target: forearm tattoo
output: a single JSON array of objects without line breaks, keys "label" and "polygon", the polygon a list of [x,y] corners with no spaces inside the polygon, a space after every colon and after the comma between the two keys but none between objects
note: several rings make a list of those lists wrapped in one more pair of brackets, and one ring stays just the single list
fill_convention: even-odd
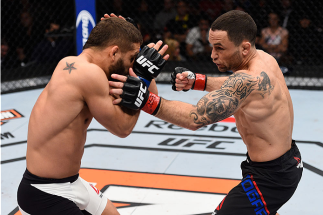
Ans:
[{"label": "forearm tattoo", "polygon": [[263,98],[267,93],[269,96],[274,88],[271,84],[270,79],[265,72],[261,72],[260,76],[256,77],[249,75],[245,73],[239,73],[231,75],[224,83],[219,90],[213,91],[209,93],[200,99],[196,106],[196,110],[190,112],[190,116],[193,116],[194,122],[202,127],[208,124],[214,123],[222,120],[234,114],[244,100],[254,91],[260,94]]},{"label": "forearm tattoo", "polygon": [[71,70],[76,70],[75,66],[74,68],[74,63],[76,62],[74,62],[70,64],[67,62],[66,63],[66,67],[62,70],[69,70],[69,75],[71,72]]}]

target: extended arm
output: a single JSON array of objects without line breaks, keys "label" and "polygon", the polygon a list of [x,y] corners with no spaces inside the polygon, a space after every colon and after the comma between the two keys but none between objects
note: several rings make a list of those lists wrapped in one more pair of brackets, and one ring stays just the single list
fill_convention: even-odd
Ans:
[{"label": "extended arm", "polygon": [[162,99],[160,108],[156,115],[159,118],[182,127],[194,130],[198,129],[206,125],[220,121],[234,114],[241,105],[249,94],[253,91],[256,81],[249,81],[255,79],[246,74],[236,74],[228,77],[220,89],[211,92],[201,98],[195,106],[177,101],[169,101]]},{"label": "extended arm", "polygon": [[[152,95],[148,92],[143,93],[141,90],[140,94],[146,94],[142,97],[147,97],[140,108],[149,106],[154,108],[153,110],[149,109],[149,111],[143,110],[148,113],[152,114],[161,119],[188,129],[195,130],[207,125],[220,121],[234,114],[243,104],[248,96],[255,90],[259,91],[260,95],[264,95],[266,93],[270,93],[273,88],[270,83],[270,81],[266,73],[262,72],[259,77],[255,77],[242,72],[240,73],[236,73],[228,77],[219,90],[212,91],[200,99],[196,106],[178,101],[169,101]],[[116,75],[112,77],[127,83],[126,78]],[[137,90],[134,94],[134,101],[139,98]],[[123,91],[118,92],[127,94],[127,92],[122,92],[127,88],[123,88]]]},{"label": "extended arm", "polygon": [[224,82],[220,89],[211,92],[201,98],[195,107],[194,106],[178,101],[169,101],[162,99],[159,110],[155,116],[159,118],[182,127],[189,128],[187,129],[195,130],[204,126],[210,124],[220,121],[232,115],[243,105],[250,94],[255,91],[262,96],[266,94],[270,94],[273,89],[268,76],[265,72],[261,72],[260,76],[256,77],[240,72],[229,76]]}]

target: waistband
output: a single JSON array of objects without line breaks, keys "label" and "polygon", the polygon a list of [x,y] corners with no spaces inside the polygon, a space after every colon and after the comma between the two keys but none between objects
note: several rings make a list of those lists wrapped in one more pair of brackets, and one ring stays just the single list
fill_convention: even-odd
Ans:
[{"label": "waistband", "polygon": [[247,152],[247,161],[249,164],[250,165],[256,167],[272,167],[277,165],[281,165],[284,161],[288,160],[294,156],[295,152],[298,152],[298,148],[295,142],[295,140],[292,140],[291,147],[291,149],[289,150],[284,154],[280,157],[276,159],[270,161],[262,162],[256,162],[252,161]]},{"label": "waistband", "polygon": [[58,183],[64,183],[68,182],[72,183],[76,181],[78,179],[79,175],[79,174],[65,178],[59,179],[45,178],[37,176],[29,172],[27,168],[24,174],[23,173],[23,178],[31,182],[31,183],[38,184]]}]

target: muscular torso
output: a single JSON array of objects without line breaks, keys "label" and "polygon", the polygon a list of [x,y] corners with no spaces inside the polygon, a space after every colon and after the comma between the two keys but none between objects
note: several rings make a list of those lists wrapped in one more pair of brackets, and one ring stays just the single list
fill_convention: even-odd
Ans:
[{"label": "muscular torso", "polygon": [[[29,122],[27,144],[27,168],[31,173],[41,177],[52,178],[63,178],[75,175],[79,172],[86,139],[87,129],[93,118],[112,134],[122,138],[128,136],[132,131],[138,119],[140,111],[136,111],[124,109],[112,102],[119,96],[110,94],[110,90],[108,77],[114,73],[128,74],[130,69],[133,65],[133,59],[139,50],[140,44],[134,44],[135,49],[126,52],[122,52],[113,46],[109,46],[103,49],[89,48],[85,49],[80,55],[63,58],[58,64],[49,82],[39,97],[32,111]],[[156,88],[155,82],[152,82],[155,88]]]},{"label": "muscular torso", "polygon": [[291,98],[282,73],[276,61],[270,56],[264,52],[258,50],[258,59],[254,60],[250,66],[248,74],[254,77],[262,77],[260,73],[265,72],[269,78],[268,80],[260,79],[252,92],[246,99],[244,103],[234,115],[236,119],[236,124],[239,132],[243,140],[247,147],[249,155],[252,161],[262,162],[275,159],[281,156],[291,148],[291,144],[293,125],[293,108]]},{"label": "muscular torso", "polygon": [[[39,97],[31,113],[28,130],[27,151],[27,167],[30,172],[40,177],[53,178],[62,178],[71,176],[77,174],[79,170],[84,149],[87,129],[93,117],[90,112],[79,90],[73,82],[75,80],[71,77],[78,71],[71,70],[71,75],[68,70],[63,70],[66,66],[65,61],[61,61],[57,66],[50,81]],[[75,62],[76,65],[80,65],[78,57],[69,57],[67,62]]]},{"label": "muscular torso", "polygon": [[253,162],[263,162],[273,160],[281,156],[291,148],[293,124],[293,108],[291,98],[282,73],[276,61],[273,57],[262,51],[254,50],[255,51],[246,62],[245,69],[236,71],[227,78],[208,78],[206,90],[210,92],[204,96],[198,101],[197,105],[193,105],[178,101],[170,101],[163,98],[156,117],[188,129],[196,130],[206,125],[213,124],[233,115],[235,116],[237,128],[243,140],[247,147],[248,153]]}]

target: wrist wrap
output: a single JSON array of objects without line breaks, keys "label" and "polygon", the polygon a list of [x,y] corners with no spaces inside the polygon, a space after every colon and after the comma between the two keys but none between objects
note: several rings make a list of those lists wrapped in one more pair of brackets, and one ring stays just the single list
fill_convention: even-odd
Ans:
[{"label": "wrist wrap", "polygon": [[203,74],[200,74],[196,73],[196,79],[191,89],[196,90],[204,91],[206,88],[207,80],[207,76]]},{"label": "wrist wrap", "polygon": [[146,103],[142,109],[144,111],[149,114],[154,115],[158,112],[159,108],[160,108],[161,98],[153,93],[150,92],[149,95],[148,99]]}]

